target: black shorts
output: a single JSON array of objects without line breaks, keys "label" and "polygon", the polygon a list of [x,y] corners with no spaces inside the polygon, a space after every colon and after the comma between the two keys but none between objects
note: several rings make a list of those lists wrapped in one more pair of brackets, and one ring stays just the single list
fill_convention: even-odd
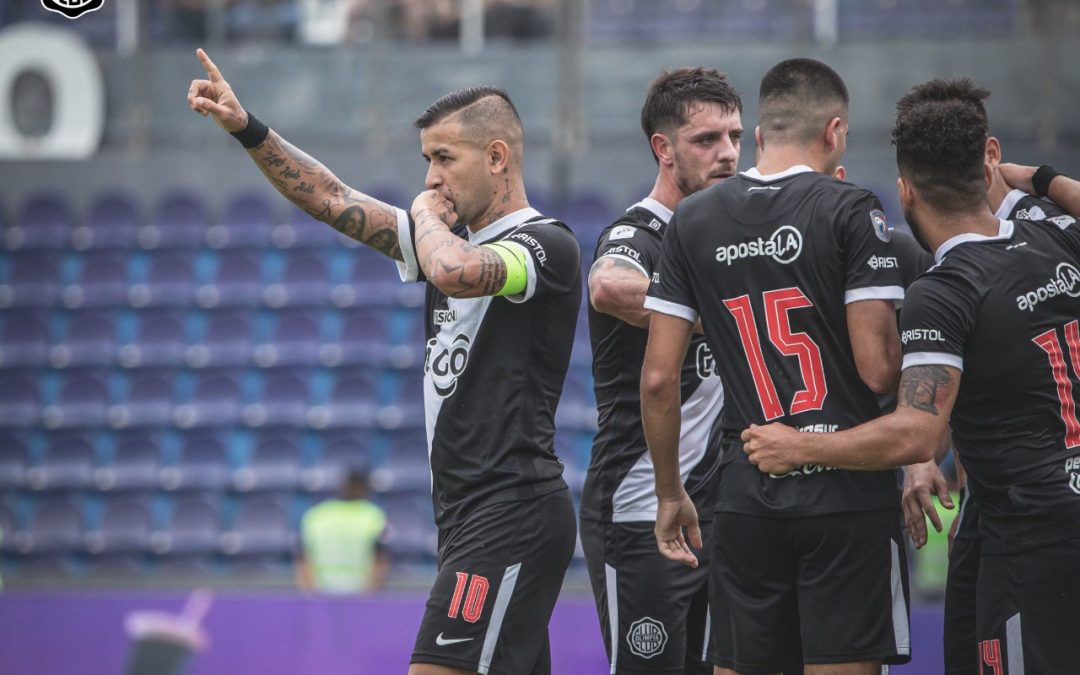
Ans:
[{"label": "black shorts", "polygon": [[565,489],[527,501],[504,502],[481,507],[469,515],[464,522],[440,534],[439,570],[428,600],[411,659],[415,663],[432,663],[483,673],[510,675],[551,673],[547,627],[575,547],[576,531],[572,500]]},{"label": "black shorts", "polygon": [[954,540],[949,557],[944,609],[944,662],[946,675],[979,675],[976,656],[977,642],[975,637],[976,615],[976,589],[981,551],[980,540],[976,538],[959,538]]},{"label": "black shorts", "polygon": [[790,668],[801,658],[807,665],[881,660],[892,665],[910,661],[906,554],[901,543],[901,514],[892,510],[840,513],[788,519],[777,519],[725,512],[715,515],[713,536],[714,548],[711,582],[716,588],[712,614],[717,615],[717,605],[725,606],[730,625],[714,627],[716,650],[710,654],[713,663],[743,673],[771,673]]},{"label": "black shorts", "polygon": [[584,518],[580,522],[581,539],[612,673],[657,673],[711,675],[713,669],[706,659],[707,637],[710,633],[708,610],[708,534],[703,526],[705,550],[698,552],[699,566],[695,569],[668,559],[659,552],[652,522],[610,523]]},{"label": "black shorts", "polygon": [[1022,675],[1026,672],[1042,674],[1077,673],[1080,669],[1080,634],[1077,610],[1080,605],[1080,588],[1077,584],[1077,576],[1080,571],[1080,539],[1072,539],[1020,553],[999,555],[983,555],[980,561],[976,598],[976,637],[978,642],[977,661],[980,673],[988,675]]}]

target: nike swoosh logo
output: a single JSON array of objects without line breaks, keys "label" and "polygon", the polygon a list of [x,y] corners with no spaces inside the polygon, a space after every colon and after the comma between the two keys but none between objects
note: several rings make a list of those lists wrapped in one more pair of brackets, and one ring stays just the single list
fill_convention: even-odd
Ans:
[{"label": "nike swoosh logo", "polygon": [[474,639],[473,637],[464,638],[448,639],[443,637],[441,632],[436,638],[436,644],[439,646],[445,646],[463,642],[470,641]]}]

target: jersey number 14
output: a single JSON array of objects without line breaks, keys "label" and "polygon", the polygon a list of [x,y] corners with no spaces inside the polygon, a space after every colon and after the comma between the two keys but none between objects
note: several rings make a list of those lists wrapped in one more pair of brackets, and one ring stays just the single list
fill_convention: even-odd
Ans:
[{"label": "jersey number 14", "polygon": [[[1047,331],[1033,338],[1033,342],[1047,353],[1055,382],[1060,405],[1060,413],[1066,428],[1065,444],[1067,448],[1080,447],[1080,422],[1077,418],[1072,382],[1069,376],[1065,357],[1056,328]],[[1074,373],[1080,378],[1080,320],[1074,320],[1064,325],[1064,332]]]},{"label": "jersey number 14", "polygon": [[[803,332],[792,332],[789,317],[790,311],[814,306],[799,288],[785,288],[762,293],[769,341],[783,356],[796,356],[805,388],[795,393],[790,404],[790,415],[822,409],[827,393],[827,389],[820,349],[810,336]],[[748,294],[725,300],[725,305],[734,317],[765,419],[769,421],[784,415],[784,409],[773,381],[766,366],[753,309]]]}]

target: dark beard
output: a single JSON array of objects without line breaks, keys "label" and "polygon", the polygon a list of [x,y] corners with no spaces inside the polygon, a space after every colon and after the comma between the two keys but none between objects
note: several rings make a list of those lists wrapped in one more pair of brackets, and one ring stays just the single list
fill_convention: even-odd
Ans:
[{"label": "dark beard", "polygon": [[904,215],[914,238],[921,247],[930,254],[934,254],[935,252],[924,237],[913,211],[903,207]]}]

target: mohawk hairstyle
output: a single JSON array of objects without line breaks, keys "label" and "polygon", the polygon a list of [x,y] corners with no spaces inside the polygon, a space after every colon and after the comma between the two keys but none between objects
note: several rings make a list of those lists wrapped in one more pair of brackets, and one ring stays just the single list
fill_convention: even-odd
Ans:
[{"label": "mohawk hairstyle", "polygon": [[891,137],[896,149],[897,164],[901,175],[910,182],[924,200],[933,207],[944,212],[952,212],[973,207],[985,198],[986,188],[984,174],[985,151],[988,134],[988,120],[983,102],[989,95],[989,90],[976,87],[966,78],[956,80],[934,80],[914,88],[897,103],[897,119]]},{"label": "mohawk hairstyle", "polygon": [[[651,82],[641,112],[641,126],[648,140],[657,132],[669,133],[686,123],[695,105],[714,104],[726,113],[742,112],[742,99],[718,69],[697,68],[681,68],[664,72]],[[659,160],[653,151],[654,160]]]},{"label": "mohawk hairstyle", "polygon": [[414,122],[415,129],[423,130],[435,125],[456,114],[461,124],[463,133],[467,140],[483,145],[499,137],[511,144],[521,144],[523,137],[523,126],[517,110],[506,91],[502,88],[486,85],[477,85],[458,90],[445,95],[430,105]]},{"label": "mohawk hairstyle", "polygon": [[845,114],[849,103],[849,96],[845,83],[838,73],[823,62],[807,58],[795,58],[780,62],[766,73],[761,82],[759,93],[760,125],[763,138],[794,142],[806,142],[812,140],[831,118]]}]

